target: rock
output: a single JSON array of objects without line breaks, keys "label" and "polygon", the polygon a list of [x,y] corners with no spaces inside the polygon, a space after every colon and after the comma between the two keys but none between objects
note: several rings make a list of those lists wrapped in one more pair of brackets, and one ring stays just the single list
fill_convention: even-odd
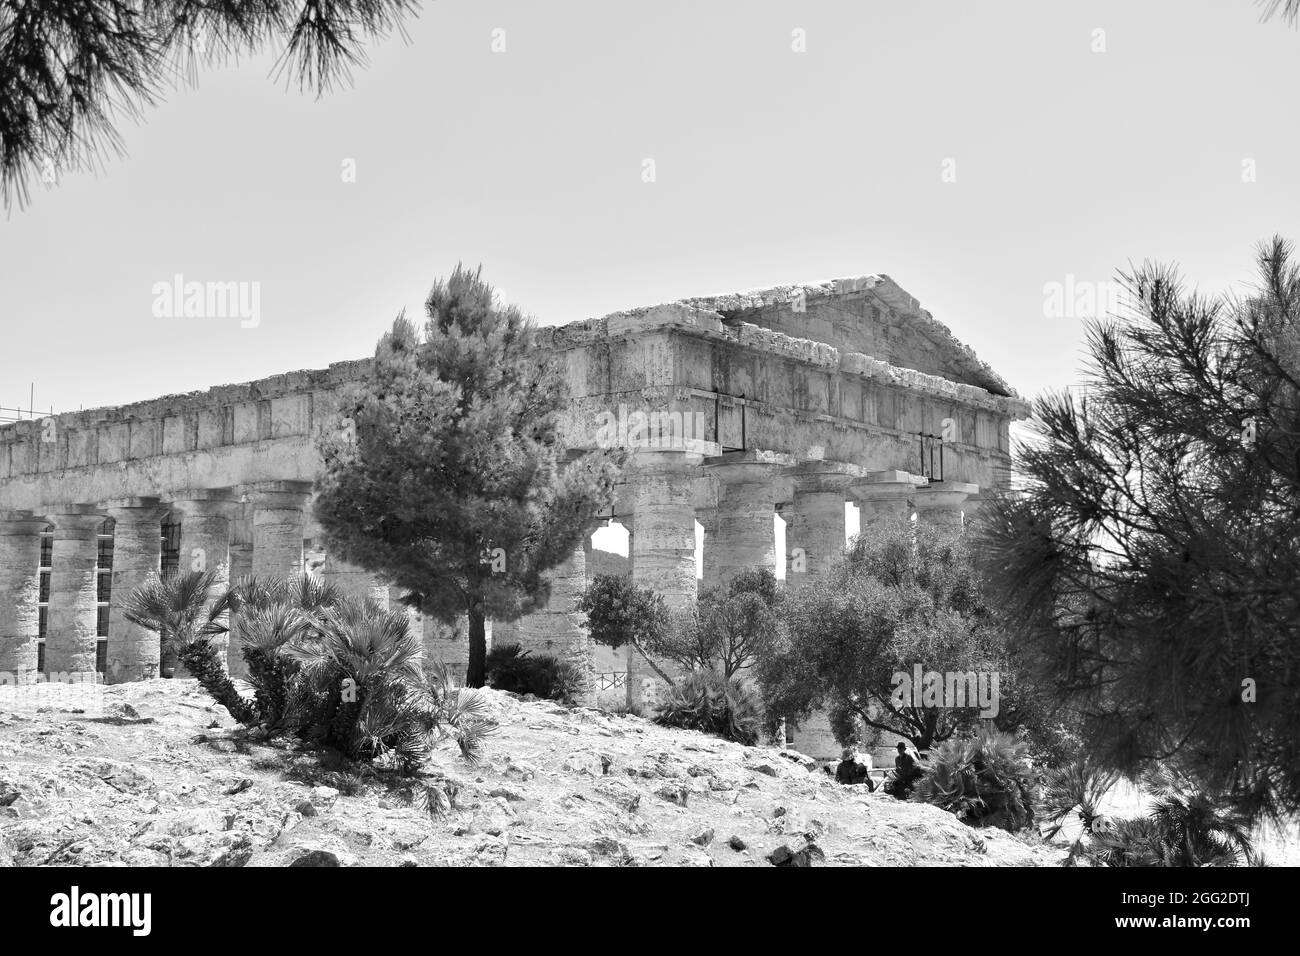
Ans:
[{"label": "rock", "polygon": [[796,764],[806,770],[814,772],[817,768],[817,761],[814,759],[796,750],[785,749],[777,751],[777,755]]},{"label": "rock", "polygon": [[225,846],[221,847],[208,864],[211,867],[241,867],[247,864],[252,857],[254,850],[254,846],[252,838],[246,834],[234,834]]},{"label": "rock", "polygon": [[310,800],[303,799],[294,805],[294,810],[304,817],[313,817],[317,815],[317,810]]},{"label": "rock", "polygon": [[628,857],[628,850],[626,845],[611,837],[605,836],[599,836],[588,842],[586,848],[591,854],[615,857],[621,859]]},{"label": "rock", "polygon": [[631,785],[616,778],[599,781],[596,787],[596,792],[610,801],[625,813],[633,813],[638,809],[643,792]]},{"label": "rock", "polygon": [[507,801],[514,802],[522,802],[527,799],[523,794],[515,790],[504,787],[497,787],[489,792],[489,796],[496,798],[501,798]]},{"label": "rock", "polygon": [[574,752],[567,756],[561,766],[562,770],[573,773],[581,773],[593,776],[603,776],[606,771],[599,755],[591,752]]},{"label": "rock", "polygon": [[253,780],[245,778],[238,781],[223,791],[224,795],[230,796],[235,795],[249,789],[253,786]]},{"label": "rock", "polygon": [[708,846],[713,840],[716,832],[710,827],[705,827],[695,832],[690,838],[690,842],[700,846]]},{"label": "rock", "polygon": [[689,791],[685,788],[679,785],[673,784],[666,784],[655,790],[655,795],[666,801],[682,807],[686,807],[688,801]]},{"label": "rock", "polygon": [[746,843],[738,836],[732,835],[728,841],[728,846],[735,851],[739,852],[744,851],[747,847]]},{"label": "rock", "polygon": [[288,865],[292,867],[341,867],[340,859],[335,853],[321,849],[312,849],[298,856]]},{"label": "rock", "polygon": [[780,845],[766,857],[773,866],[790,867],[809,867],[825,861],[825,854],[816,844],[809,842],[798,849],[793,851],[788,845]]},{"label": "rock", "polygon": [[334,806],[341,792],[330,786],[312,786],[309,796],[309,800],[317,810],[327,810]]}]

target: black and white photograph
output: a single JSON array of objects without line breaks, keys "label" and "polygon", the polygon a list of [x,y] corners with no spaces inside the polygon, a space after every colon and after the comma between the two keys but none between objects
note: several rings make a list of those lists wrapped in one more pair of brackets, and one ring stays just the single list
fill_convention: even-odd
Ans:
[{"label": "black and white photograph", "polygon": [[[563,933],[553,906],[530,932],[514,867],[559,869],[551,893],[587,899],[587,923],[651,898],[756,927],[785,920],[827,945],[987,945],[1051,918],[1051,941],[1204,939],[1218,949],[1290,922],[1276,875],[1300,855],[1300,0],[0,0],[0,916],[43,937],[218,944],[224,934],[328,946],[350,896],[383,922],[418,900],[470,933]],[[816,882],[654,871],[851,869]],[[278,899],[276,925],[258,927],[256,898]],[[365,870],[287,879],[281,867]]]}]

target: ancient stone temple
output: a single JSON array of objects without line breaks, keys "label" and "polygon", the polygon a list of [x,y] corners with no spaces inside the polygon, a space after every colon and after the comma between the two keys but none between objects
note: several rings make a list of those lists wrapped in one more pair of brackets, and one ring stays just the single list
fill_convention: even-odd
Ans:
[{"label": "ancient stone temple", "polygon": [[[891,515],[916,514],[917,520],[959,523],[1009,474],[1009,424],[1028,409],[1006,383],[887,276],[870,277],[684,301],[543,329],[541,342],[565,367],[572,395],[566,434],[576,449],[615,444],[633,449],[611,513],[593,516],[593,526],[614,521],[628,529],[628,566],[633,579],[679,606],[697,594],[696,522],[703,527],[703,584],[723,582],[742,568],[762,565],[784,573],[787,588],[822,576],[845,543],[846,504],[857,508],[862,528]],[[0,671],[24,681],[36,673],[98,673],[108,682],[135,680],[160,673],[158,639],[125,620],[119,604],[132,588],[159,569],[211,567],[230,580],[250,571],[278,575],[312,567],[353,593],[386,594],[386,583],[329,557],[311,515],[312,483],[320,466],[314,438],[334,423],[340,388],[365,372],[364,360],[117,407],[90,410],[0,426]],[[495,622],[493,638],[589,663],[594,659],[574,603],[589,576],[589,542],[556,572],[549,607],[516,623]],[[632,701],[655,694],[653,671],[634,655],[613,678]],[[426,646],[454,665],[465,660],[465,645],[450,629],[426,622]],[[785,553],[777,553],[774,514],[785,524]]]}]

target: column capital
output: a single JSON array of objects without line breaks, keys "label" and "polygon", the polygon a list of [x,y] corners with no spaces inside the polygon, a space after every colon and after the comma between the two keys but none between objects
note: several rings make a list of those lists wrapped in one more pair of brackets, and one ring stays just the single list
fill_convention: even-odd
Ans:
[{"label": "column capital", "polygon": [[230,518],[239,505],[239,497],[229,488],[208,488],[204,489],[187,489],[167,495],[166,502],[169,507],[180,512],[183,516],[198,517],[221,517]]},{"label": "column capital", "polygon": [[768,479],[782,468],[796,464],[794,457],[787,454],[757,449],[747,449],[704,458],[702,463],[705,472],[727,483],[744,483]]},{"label": "column capital", "polygon": [[101,503],[103,510],[116,521],[129,520],[149,521],[158,520],[170,510],[158,497],[127,497],[129,498],[110,499]]},{"label": "column capital", "polygon": [[701,453],[683,449],[667,448],[636,448],[627,460],[630,467],[627,472],[629,479],[635,481],[638,475],[685,472],[695,468],[703,462],[704,457]]},{"label": "column capital", "polygon": [[980,487],[976,484],[950,481],[932,482],[918,488],[912,498],[914,506],[919,510],[934,509],[958,509],[969,498],[977,494]]},{"label": "column capital", "polygon": [[797,463],[781,470],[783,475],[793,479],[793,494],[843,492],[853,480],[861,476],[862,472],[860,467],[844,462],[815,460]]},{"label": "column capital", "polygon": [[45,530],[49,526],[50,522],[46,516],[34,514],[30,511],[14,510],[1,510],[0,515],[0,536],[8,535],[19,536],[38,534]]},{"label": "column capital", "polygon": [[849,487],[849,494],[859,502],[882,502],[910,499],[918,487],[924,484],[925,479],[904,471],[891,470],[885,471],[871,472],[852,482]]},{"label": "column capital", "polygon": [[251,502],[256,506],[271,507],[300,507],[312,494],[313,484],[309,481],[283,480],[257,482],[248,485],[241,499]]},{"label": "column capital", "polygon": [[85,536],[97,533],[108,516],[106,512],[91,504],[57,505],[44,515],[53,526],[56,537]]}]

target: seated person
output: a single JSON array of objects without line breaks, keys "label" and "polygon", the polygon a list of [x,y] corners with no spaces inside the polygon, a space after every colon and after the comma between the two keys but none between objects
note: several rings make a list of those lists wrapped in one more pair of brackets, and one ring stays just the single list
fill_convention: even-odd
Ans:
[{"label": "seated person", "polygon": [[835,776],[837,781],[846,785],[855,785],[865,783],[870,791],[874,791],[875,785],[870,776],[870,767],[856,760],[856,754],[853,748],[845,748],[842,753],[842,759],[836,770]]},{"label": "seated person", "polygon": [[895,759],[895,776],[886,786],[886,791],[899,799],[905,799],[910,793],[915,783],[923,774],[914,757],[908,753],[906,744],[900,741],[897,745],[898,754]]}]

